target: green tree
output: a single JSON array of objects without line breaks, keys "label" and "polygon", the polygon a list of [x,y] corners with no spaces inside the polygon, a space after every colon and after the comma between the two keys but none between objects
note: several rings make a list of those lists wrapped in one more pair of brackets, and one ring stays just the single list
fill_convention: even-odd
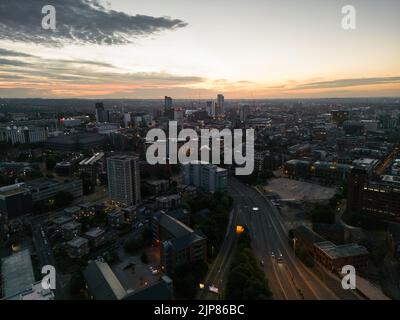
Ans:
[{"label": "green tree", "polygon": [[57,208],[61,208],[67,206],[71,204],[73,200],[73,195],[69,192],[65,191],[61,191],[57,193],[56,194],[54,197],[54,206]]}]

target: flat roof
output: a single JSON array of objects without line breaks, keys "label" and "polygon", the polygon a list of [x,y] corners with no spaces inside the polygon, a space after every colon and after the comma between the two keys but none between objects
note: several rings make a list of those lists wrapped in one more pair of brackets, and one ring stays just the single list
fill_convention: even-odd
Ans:
[{"label": "flat roof", "polygon": [[50,290],[52,289],[43,289],[41,280],[31,286],[31,288],[20,292],[19,293],[12,296],[6,297],[3,299],[8,300],[28,300],[32,301],[32,300],[36,301],[43,300],[54,300],[55,298],[54,293]]},{"label": "flat roof", "polygon": [[337,246],[331,242],[327,241],[323,242],[321,242],[314,245],[319,248],[324,252],[330,257],[333,259],[343,258],[362,255],[367,255],[368,253],[367,249],[363,246],[361,246],[357,244],[346,244]]},{"label": "flat roof", "polygon": [[59,217],[58,217],[54,219],[53,218],[53,223],[60,225],[66,224],[67,223],[73,220],[73,218],[69,216],[64,215]]},{"label": "flat roof", "polygon": [[93,237],[93,238],[103,235],[105,232],[105,230],[101,228],[97,227],[99,228],[95,228],[91,229],[85,233],[86,236]]},{"label": "flat roof", "polygon": [[87,243],[88,243],[89,240],[85,238],[81,237],[77,236],[79,237],[76,237],[68,242],[66,243],[71,247],[79,247]]},{"label": "flat roof", "polygon": [[83,273],[90,290],[96,300],[119,300],[126,296],[127,293],[107,263],[102,262],[98,261],[91,261],[86,268]]},{"label": "flat roof", "polygon": [[167,214],[160,212],[154,215],[154,216],[161,226],[165,229],[171,234],[175,237],[179,237],[184,236],[193,232],[191,228],[187,226],[183,223]]},{"label": "flat roof", "polygon": [[105,155],[103,154],[105,153],[101,152],[93,155],[92,157],[88,158],[85,159],[80,162],[79,165],[92,165],[102,158]]},{"label": "flat roof", "polygon": [[2,259],[2,279],[3,297],[11,296],[16,294],[31,287],[35,281],[32,264],[29,248],[18,252],[13,254],[7,257]]},{"label": "flat roof", "polygon": [[62,225],[62,229],[68,230],[72,230],[76,228],[78,228],[82,225],[80,223],[73,221],[67,223]]},{"label": "flat roof", "polygon": [[25,188],[23,183],[17,183],[19,184],[10,185],[0,188],[0,196],[1,196],[5,197],[27,192],[29,192],[30,191],[26,188]]},{"label": "flat roof", "polygon": [[64,209],[64,212],[69,213],[75,213],[80,211],[81,209],[80,207],[74,206],[75,207],[71,207]]}]

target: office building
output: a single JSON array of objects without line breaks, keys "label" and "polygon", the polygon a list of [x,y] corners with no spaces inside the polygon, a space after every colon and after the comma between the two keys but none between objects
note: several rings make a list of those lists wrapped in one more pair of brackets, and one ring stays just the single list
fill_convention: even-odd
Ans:
[{"label": "office building", "polygon": [[0,220],[6,221],[23,216],[24,215],[32,213],[32,197],[29,189],[25,187],[23,183],[19,183],[17,184],[11,185],[0,188]]},{"label": "office building", "polygon": [[28,289],[23,290],[11,296],[5,297],[4,300],[16,300],[37,301],[42,301],[55,300],[55,296],[54,292],[50,289],[43,289],[42,282],[41,280],[37,282],[31,285],[32,286]]},{"label": "office building", "polygon": [[368,260],[368,252],[366,248],[357,244],[349,243],[351,244],[336,245],[331,242],[326,240],[305,226],[302,225],[292,230],[296,243],[295,248],[303,247],[312,257],[330,271],[337,273],[340,273],[343,266],[347,265],[351,265],[355,267],[363,267],[367,266]]},{"label": "office building", "polygon": [[164,101],[164,116],[170,119],[173,119],[174,114],[173,109],[173,99],[171,97],[165,96]]},{"label": "office building", "polygon": [[241,122],[246,122],[250,113],[250,107],[247,105],[243,106],[241,106],[239,112],[239,118]]},{"label": "office building", "polygon": [[164,109],[167,110],[172,109],[173,105],[173,101],[171,97],[165,96],[164,101]]},{"label": "office building", "polygon": [[90,250],[89,245],[89,240],[85,238],[79,236],[67,242],[66,246],[66,250],[68,254],[71,258],[80,258],[88,254],[89,254]]},{"label": "office building", "polygon": [[207,114],[211,117],[215,117],[216,115],[216,105],[214,101],[208,101],[206,102]]},{"label": "office building", "polygon": [[90,297],[95,300],[120,300],[128,294],[108,264],[104,262],[98,261],[90,261],[87,266],[83,273]]},{"label": "office building", "polygon": [[1,260],[1,280],[3,297],[7,297],[15,295],[31,287],[35,280],[32,263],[30,251],[29,249],[25,249],[2,259]]},{"label": "office building", "polygon": [[119,156],[114,156],[107,159],[108,189],[111,200],[119,202],[129,206],[132,205],[136,205],[141,201],[140,180],[139,158],[125,155],[117,155]]},{"label": "office building", "polygon": [[14,126],[12,127],[0,128],[0,141],[9,143],[13,144],[21,144],[38,143],[43,142],[47,140],[47,132],[46,128],[42,127],[28,126],[22,127],[18,127]]},{"label": "office building", "polygon": [[227,170],[211,164],[205,162],[199,161],[193,161],[183,165],[183,171],[185,184],[189,185],[193,185],[202,189],[208,192],[225,192],[227,189],[227,184],[228,174]]},{"label": "office building", "polygon": [[97,175],[103,171],[104,152],[100,152],[95,154],[91,157],[83,160],[79,163],[78,168],[80,176],[86,176],[89,180],[91,182],[92,186],[96,186]]},{"label": "office building", "polygon": [[160,280],[143,288],[137,289],[131,289],[125,290],[120,281],[107,263],[99,261],[89,261],[88,265],[83,272],[84,277],[87,289],[91,299],[96,300],[169,300],[173,298],[173,284],[171,279],[165,275],[161,276]]},{"label": "office building", "polygon": [[96,122],[99,123],[109,122],[109,115],[108,111],[105,110],[103,103],[96,103],[95,107],[96,109]]},{"label": "office building", "polygon": [[184,117],[184,113],[185,111],[183,109],[179,108],[175,108],[174,111],[174,121],[177,121],[178,126],[180,126],[180,128],[183,124]]},{"label": "office building", "polygon": [[89,240],[89,243],[90,247],[95,248],[99,247],[106,243],[105,230],[101,228],[97,227],[98,228],[93,228],[83,234],[83,238],[84,237]]},{"label": "office building", "polygon": [[385,219],[395,221],[400,221],[400,190],[396,185],[385,181],[370,181],[368,178],[368,172],[364,169],[354,168],[349,175],[348,182],[347,207],[351,212],[361,212]]},{"label": "office building", "polygon": [[124,224],[125,222],[125,213],[122,211],[112,211],[107,214],[107,220],[108,224],[112,227],[118,228]]},{"label": "office building", "polygon": [[49,138],[45,143],[45,147],[51,150],[54,150],[68,152],[74,152],[84,150],[92,150],[103,146],[105,141],[105,136],[100,134],[94,133],[78,133],[80,134],[62,135],[58,136]]},{"label": "office building", "polygon": [[223,115],[224,113],[224,106],[225,100],[224,95],[220,94],[218,94],[217,97],[217,112],[216,110],[217,115]]},{"label": "office building", "polygon": [[26,188],[30,190],[32,197],[32,201],[35,202],[49,199],[53,197],[60,192],[66,192],[70,194],[75,198],[80,198],[83,194],[83,189],[82,180],[69,180],[61,181],[44,178],[39,178],[25,183]]},{"label": "office building", "polygon": [[66,240],[70,240],[76,237],[80,234],[82,227],[83,226],[79,223],[74,221],[71,221],[61,225],[61,231],[64,239]]},{"label": "office building", "polygon": [[151,222],[151,224],[153,239],[156,244],[160,244],[161,263],[166,273],[172,273],[178,266],[197,261],[206,261],[207,255],[207,238],[203,235],[195,231],[180,221],[161,211],[153,215]]},{"label": "office building", "polygon": [[181,201],[181,196],[178,194],[172,194],[174,195],[162,196],[158,197],[155,199],[156,201],[157,208],[161,210],[168,210],[174,208],[175,208],[180,205]]}]

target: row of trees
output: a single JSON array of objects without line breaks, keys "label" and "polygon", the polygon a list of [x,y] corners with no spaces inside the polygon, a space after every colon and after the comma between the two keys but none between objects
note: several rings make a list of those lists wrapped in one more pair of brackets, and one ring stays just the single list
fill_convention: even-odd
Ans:
[{"label": "row of trees", "polygon": [[70,192],[64,191],[60,191],[52,198],[45,200],[35,202],[33,206],[33,212],[37,214],[39,214],[47,212],[52,210],[56,210],[67,206],[71,204],[73,201],[73,196]]},{"label": "row of trees", "polygon": [[271,170],[256,171],[255,169],[251,175],[247,175],[237,176],[238,179],[245,183],[253,185],[264,184],[266,183],[268,179],[274,178],[274,174]]},{"label": "row of trees", "polygon": [[179,299],[194,299],[196,294],[199,282],[202,282],[208,271],[208,265],[203,261],[196,261],[195,263],[183,265],[176,268],[174,273],[172,277],[174,285],[175,292],[175,296]]},{"label": "row of trees", "polygon": [[[192,222],[195,230],[198,230],[207,236],[208,251],[210,258],[216,253],[222,242],[225,236],[229,218],[229,214],[233,201],[231,197],[225,193],[217,192],[213,194],[201,194],[195,199],[188,201],[184,206],[192,212]],[[208,209],[208,213],[204,214],[199,213],[204,209]]]},{"label": "row of trees", "polygon": [[146,227],[140,235],[139,237],[134,236],[134,235],[130,237],[125,241],[124,246],[124,250],[129,253],[133,254],[144,247],[147,246],[151,245],[152,241],[152,235],[150,227]]},{"label": "row of trees", "polygon": [[237,300],[265,300],[272,299],[272,293],[269,288],[268,283],[263,271],[259,267],[255,257],[251,248],[251,244],[249,236],[245,233],[242,233],[239,237],[235,255],[233,259],[227,281],[226,292],[226,299]]}]

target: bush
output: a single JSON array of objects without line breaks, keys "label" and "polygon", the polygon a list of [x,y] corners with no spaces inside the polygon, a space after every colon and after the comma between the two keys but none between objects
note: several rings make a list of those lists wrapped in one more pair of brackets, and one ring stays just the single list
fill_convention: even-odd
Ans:
[{"label": "bush", "polygon": [[318,223],[331,224],[335,223],[335,213],[334,208],[333,208],[329,205],[319,204],[315,204],[312,210],[311,211],[311,218],[313,223]]},{"label": "bush", "polygon": [[198,261],[192,264],[187,264],[176,268],[174,274],[172,275],[175,291],[176,296],[180,298],[187,299],[194,299],[196,294],[198,285],[204,278],[208,271],[208,265],[203,261]]},{"label": "bush", "polygon": [[309,268],[315,267],[314,266],[314,260],[313,258],[306,250],[299,246],[296,250],[295,253],[298,258]]},{"label": "bush", "polygon": [[147,254],[144,250],[141,255],[141,260],[144,264],[148,264],[149,263],[149,259]]},{"label": "bush", "polygon": [[239,238],[234,258],[232,262],[231,269],[228,276],[226,290],[226,299],[237,300],[266,300],[272,298],[272,294],[268,286],[268,283],[263,271],[259,267],[256,259],[252,251],[250,243],[250,238],[245,234],[241,234]]}]

